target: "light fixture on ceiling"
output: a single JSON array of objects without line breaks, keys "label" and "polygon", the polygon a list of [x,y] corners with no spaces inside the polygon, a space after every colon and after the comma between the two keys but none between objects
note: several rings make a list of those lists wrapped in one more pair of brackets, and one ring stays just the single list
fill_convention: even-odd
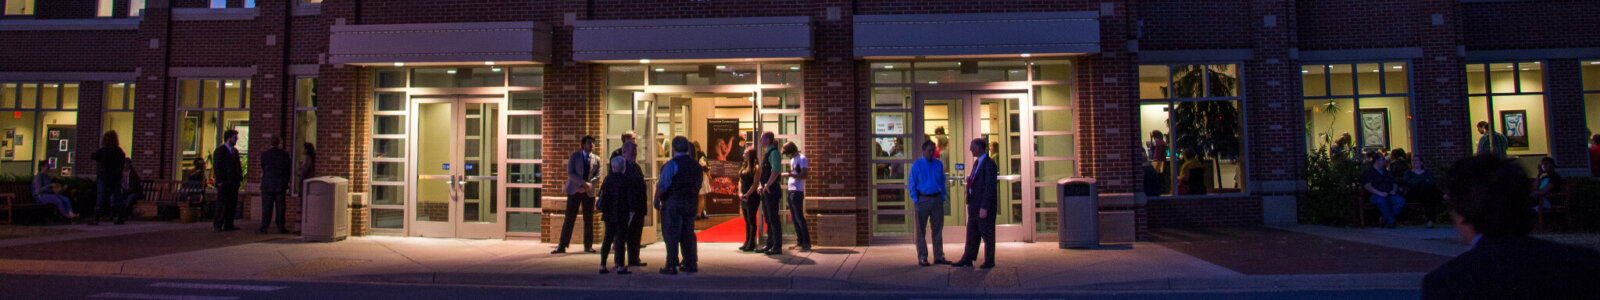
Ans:
[{"label": "light fixture on ceiling", "polygon": [[885,64],[884,69],[892,69],[895,67],[892,65],[886,65]]},{"label": "light fixture on ceiling", "polygon": [[718,65],[717,64],[716,69],[722,70],[727,69],[727,66],[723,65]]},{"label": "light fixture on ceiling", "polygon": [[503,69],[499,67],[498,67],[491,68],[491,71],[494,72],[501,72],[502,70]]},{"label": "light fixture on ceiling", "polygon": [[1593,61],[1588,64],[1592,65],[1600,65],[1600,61]]},{"label": "light fixture on ceiling", "polygon": [[1031,57],[1031,54],[1029,53],[1023,53],[1019,55],[1021,56],[1020,57],[1026,58]]},{"label": "light fixture on ceiling", "polygon": [[393,66],[398,67],[403,67],[404,65],[404,63],[402,62],[395,62],[394,61]]},{"label": "light fixture on ceiling", "polygon": [[744,61],[753,61],[753,59],[751,58],[748,58],[744,59]]},{"label": "light fixture on ceiling", "polygon": [[1394,69],[1403,69],[1403,66],[1396,65],[1396,66],[1391,67]]},{"label": "light fixture on ceiling", "polygon": [[641,64],[648,64],[652,61],[649,59],[640,59],[639,62]]},{"label": "light fixture on ceiling", "polygon": [[1374,70],[1371,71],[1373,72],[1380,72],[1380,70],[1378,70],[1374,69]]},{"label": "light fixture on ceiling", "polygon": [[938,84],[938,81],[929,81],[928,84],[934,85]]},{"label": "light fixture on ceiling", "polygon": [[658,72],[663,72],[666,70],[663,68],[656,68],[655,71]]},{"label": "light fixture on ceiling", "polygon": [[495,65],[495,62],[491,61],[485,61],[485,65],[491,66]]},{"label": "light fixture on ceiling", "polygon": [[453,69],[449,69],[448,71],[447,69],[447,74],[457,74],[457,70]]},{"label": "light fixture on ceiling", "polygon": [[797,66],[792,66],[791,65],[790,70],[798,70],[801,68]]},{"label": "light fixture on ceiling", "polygon": [[1302,73],[1309,73],[1309,70],[1302,70]]}]

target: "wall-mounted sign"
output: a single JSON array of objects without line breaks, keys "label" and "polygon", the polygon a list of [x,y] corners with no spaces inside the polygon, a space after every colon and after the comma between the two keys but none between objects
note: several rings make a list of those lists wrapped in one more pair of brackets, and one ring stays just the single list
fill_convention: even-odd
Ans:
[{"label": "wall-mounted sign", "polygon": [[875,130],[874,134],[904,134],[905,130],[904,115],[878,115],[874,117]]}]

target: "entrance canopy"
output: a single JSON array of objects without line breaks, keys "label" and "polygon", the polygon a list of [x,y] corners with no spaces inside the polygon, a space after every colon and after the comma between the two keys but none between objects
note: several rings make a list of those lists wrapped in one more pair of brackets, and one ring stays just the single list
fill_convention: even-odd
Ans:
[{"label": "entrance canopy", "polygon": [[925,15],[855,15],[854,36],[855,55],[859,57],[877,58],[931,56],[984,56],[989,55],[1099,53],[1098,12],[1046,12],[1040,13],[941,14]]},{"label": "entrance canopy", "polygon": [[621,62],[636,62],[642,59],[663,60],[767,59],[803,59],[811,56],[811,17],[791,17],[719,18],[575,21],[574,26],[574,59],[580,61]]},{"label": "entrance canopy", "polygon": [[550,27],[536,22],[491,22],[487,23],[438,23],[416,24],[360,25],[337,25],[331,27],[328,59],[330,63],[342,64],[373,65],[399,63],[414,63],[418,65],[479,64],[490,62],[509,64],[549,63],[552,40]]}]

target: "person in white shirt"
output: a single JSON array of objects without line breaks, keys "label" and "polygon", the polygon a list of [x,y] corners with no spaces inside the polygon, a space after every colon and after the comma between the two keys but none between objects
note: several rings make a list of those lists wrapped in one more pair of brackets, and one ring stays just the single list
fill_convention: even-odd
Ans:
[{"label": "person in white shirt", "polygon": [[809,236],[808,227],[804,217],[804,189],[809,170],[806,157],[801,153],[793,142],[787,142],[782,149],[782,154],[790,159],[788,179],[787,184],[790,215],[797,238],[797,245],[802,252],[811,251],[811,242]]}]

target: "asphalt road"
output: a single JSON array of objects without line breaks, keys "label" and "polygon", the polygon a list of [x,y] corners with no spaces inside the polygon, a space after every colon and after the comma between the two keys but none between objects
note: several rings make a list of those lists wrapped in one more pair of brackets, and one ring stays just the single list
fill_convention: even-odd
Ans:
[{"label": "asphalt road", "polygon": [[1128,299],[1417,299],[1419,295],[1417,290],[1264,291],[1120,292],[1011,293],[1002,294],[905,292],[776,291],[772,292],[686,292],[667,289],[637,290],[593,290],[544,288],[320,282],[232,280],[207,280],[14,274],[0,274],[0,298],[11,299],[161,299],[204,300],[249,299],[435,299],[459,300],[472,299],[793,299]]}]

